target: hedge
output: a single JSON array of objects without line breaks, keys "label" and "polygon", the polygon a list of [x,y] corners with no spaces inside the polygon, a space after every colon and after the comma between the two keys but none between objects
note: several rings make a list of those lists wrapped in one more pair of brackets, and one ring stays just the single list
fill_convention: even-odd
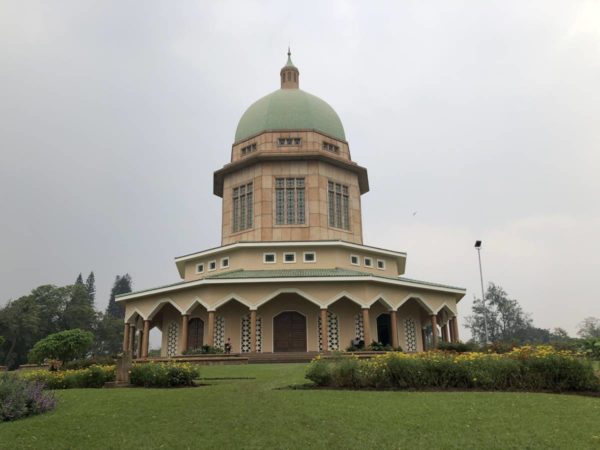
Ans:
[{"label": "hedge", "polygon": [[87,368],[71,370],[61,370],[57,371],[39,370],[24,373],[19,376],[24,379],[43,383],[47,389],[93,388],[102,388],[106,382],[115,381],[115,366],[107,366],[93,365]]},{"label": "hedge", "polygon": [[130,382],[135,385],[146,387],[170,387],[193,386],[193,381],[199,377],[200,373],[198,366],[187,363],[162,363],[150,362],[148,363],[142,363],[134,364],[130,371]]},{"label": "hedge", "polygon": [[330,359],[315,358],[308,366],[306,377],[318,386],[345,388],[404,389],[460,389],[550,391],[556,392],[571,391],[600,391],[600,380],[595,376],[591,363],[577,354],[569,351],[557,351],[548,346],[533,347],[525,346],[504,354],[488,353],[451,353],[438,351],[412,354],[392,352],[369,359],[360,360],[355,357],[341,357]]}]

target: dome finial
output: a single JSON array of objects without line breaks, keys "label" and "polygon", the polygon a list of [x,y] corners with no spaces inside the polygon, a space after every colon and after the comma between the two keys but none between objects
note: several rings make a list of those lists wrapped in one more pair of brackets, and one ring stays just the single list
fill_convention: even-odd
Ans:
[{"label": "dome finial", "polygon": [[286,65],[282,68],[280,73],[281,79],[281,89],[299,89],[299,73],[298,69],[294,65],[291,59],[291,50],[289,44],[288,46],[287,56],[288,56]]}]

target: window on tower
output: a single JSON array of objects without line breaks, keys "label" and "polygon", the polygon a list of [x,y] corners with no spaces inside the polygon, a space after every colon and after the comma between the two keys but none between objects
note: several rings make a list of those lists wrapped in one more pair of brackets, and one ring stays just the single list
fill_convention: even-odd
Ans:
[{"label": "window on tower", "polygon": [[233,232],[236,232],[252,228],[253,224],[253,184],[251,182],[237,187],[233,189]]},{"label": "window on tower", "polygon": [[278,138],[277,142],[278,146],[300,146],[302,141],[301,142],[301,138],[295,137],[291,137],[293,138]]},{"label": "window on tower", "polygon": [[275,178],[275,202],[276,206],[275,217],[275,221],[276,225],[284,225],[305,224],[305,183],[304,178]]},{"label": "window on tower", "polygon": [[328,208],[329,226],[346,230],[350,230],[349,209],[349,193],[348,186],[330,181],[328,183]]}]

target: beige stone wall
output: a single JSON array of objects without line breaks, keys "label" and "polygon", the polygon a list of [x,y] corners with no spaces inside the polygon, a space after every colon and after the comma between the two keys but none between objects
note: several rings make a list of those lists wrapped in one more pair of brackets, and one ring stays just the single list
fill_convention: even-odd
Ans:
[{"label": "beige stone wall", "polygon": [[338,316],[339,332],[339,336],[340,350],[344,350],[349,347],[352,341],[355,337],[355,325],[356,321],[355,316],[361,313],[361,309],[359,305],[345,298],[338,300],[330,306],[328,309]]},{"label": "beige stone wall", "polygon": [[231,337],[234,352],[241,352],[241,320],[251,309],[256,309],[263,322],[263,352],[272,351],[272,318],[283,311],[295,310],[307,316],[307,343],[309,352],[318,349],[317,319],[320,307],[327,307],[338,316],[340,328],[340,348],[345,349],[354,335],[354,317],[361,307],[370,306],[370,326],[372,339],[377,339],[377,316],[392,309],[398,310],[398,332],[400,345],[406,349],[404,319],[411,316],[415,322],[418,350],[422,349],[420,328],[429,323],[431,313],[436,312],[440,323],[457,313],[456,296],[429,290],[419,290],[385,285],[373,282],[307,282],[301,283],[236,284],[203,286],[168,294],[152,295],[125,302],[126,319],[141,329],[141,319],[151,319],[151,326],[160,328],[163,333],[162,350],[166,356],[168,323],[176,320],[179,325],[180,350],[184,344],[181,340],[181,314],[190,314],[190,318],[199,317],[204,321],[204,342],[208,341],[208,316],[207,309],[216,310],[215,315],[225,317],[225,338]]},{"label": "beige stone wall", "polygon": [[276,316],[285,311],[296,311],[306,317],[307,333],[307,351],[318,351],[318,331],[317,324],[320,309],[317,306],[295,294],[282,294],[272,301],[258,308],[257,313],[262,319],[262,352],[273,352],[273,321]]},{"label": "beige stone wall", "polygon": [[[343,240],[362,244],[362,228],[360,194],[358,176],[354,173],[323,161],[263,161],[225,176],[223,192],[222,223],[222,244],[245,241]],[[303,177],[305,181],[305,211],[306,223],[302,225],[275,225],[275,199],[274,182],[276,177]],[[334,181],[349,186],[349,201],[350,231],[329,227],[328,222],[328,181]],[[252,228],[241,232],[233,233],[232,226],[232,196],[233,188],[253,181],[253,211],[254,215]]]},{"label": "beige stone wall", "polygon": [[282,292],[294,292],[298,293],[321,307],[326,307],[342,297],[350,297],[365,307],[379,301],[388,307],[395,309],[399,308],[411,298],[419,299],[423,306],[423,310],[437,312],[445,305],[456,314],[456,295],[452,294],[367,281],[340,282],[329,281],[327,282],[260,283],[236,283],[198,286],[175,292],[149,295],[124,302],[126,309],[126,319],[137,312],[144,318],[155,315],[162,304],[172,303],[180,313],[188,312],[197,302],[213,310],[231,299],[236,299],[249,308],[255,308],[261,304],[267,302],[276,294]]},{"label": "beige stone wall", "polygon": [[[321,153],[339,158],[346,161],[351,160],[349,148],[347,142],[341,141],[313,131],[290,131],[286,132],[266,132],[247,140],[243,141],[232,146],[231,157],[231,162],[235,162],[242,159],[250,157],[257,154],[267,154],[280,153],[284,152],[291,155],[313,152]],[[282,146],[278,145],[278,138],[301,138],[301,145],[288,145]],[[338,147],[340,151],[336,152],[329,151],[323,148],[323,142],[329,143]],[[256,143],[256,150],[250,153],[242,154],[242,149],[251,145]]]},{"label": "beige stone wall", "polygon": [[[376,275],[395,277],[401,275],[396,258],[388,255],[383,255],[367,249],[358,250],[340,246],[294,246],[292,241],[288,247],[266,247],[241,248],[226,250],[211,255],[190,260],[185,263],[184,280],[191,281],[224,272],[243,269],[248,270],[262,270],[340,268],[372,273]],[[284,263],[284,253],[296,253],[296,263]],[[276,263],[264,263],[264,253],[276,253]],[[303,262],[305,252],[314,252],[316,256],[316,262]],[[229,268],[221,268],[221,262],[223,258],[229,258]],[[359,256],[359,265],[353,265],[350,260],[352,255]],[[210,261],[215,261],[218,268],[214,271],[208,271]],[[372,259],[373,267],[367,267],[364,263],[365,256]],[[377,260],[384,261],[385,269],[377,269]],[[197,273],[197,267],[201,262],[204,266],[204,273]]]}]

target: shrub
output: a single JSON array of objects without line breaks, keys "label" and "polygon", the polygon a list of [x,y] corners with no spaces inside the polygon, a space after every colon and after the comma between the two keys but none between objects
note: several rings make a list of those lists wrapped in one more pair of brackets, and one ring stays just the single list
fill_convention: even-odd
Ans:
[{"label": "shrub", "polygon": [[40,364],[46,359],[58,359],[64,363],[71,360],[85,356],[92,344],[94,335],[90,332],[77,329],[72,329],[48,335],[43,339],[37,342],[29,353],[28,357],[31,362]]},{"label": "shrub", "polygon": [[38,370],[25,373],[19,376],[25,380],[36,381],[42,383],[49,389],[91,388],[98,388],[103,387],[106,382],[114,381],[115,377],[115,366],[106,366],[94,365],[84,369],[54,371]]},{"label": "shrub", "polygon": [[478,351],[478,347],[474,344],[459,342],[441,342],[438,346],[438,350],[451,352],[462,353],[469,352]]},{"label": "shrub", "polygon": [[330,367],[331,369],[331,364],[325,360],[317,357],[308,365],[306,377],[312,381],[318,386],[328,386],[332,384]]},{"label": "shrub", "polygon": [[355,358],[345,358],[334,360],[324,360],[309,366],[306,376],[317,385],[325,386],[355,388],[360,387],[408,389],[445,389],[452,388],[465,389],[472,388],[486,390],[576,391],[600,391],[600,380],[595,376],[590,362],[572,352],[555,350],[549,346],[532,347],[524,346],[504,354],[488,353],[454,353],[437,351],[417,354],[389,353],[366,360],[359,360]]},{"label": "shrub", "polygon": [[130,380],[132,384],[147,387],[168,387],[189,386],[193,386],[193,380],[199,377],[200,373],[197,366],[187,363],[159,363],[149,362],[151,363],[135,364],[130,371]]},{"label": "shrub", "polygon": [[203,346],[199,348],[189,349],[182,353],[185,355],[212,354],[220,354],[224,353],[224,350],[220,348],[207,345],[203,345]]},{"label": "shrub", "polygon": [[106,366],[110,366],[115,365],[115,358],[111,356],[103,355],[100,355],[89,358],[77,359],[66,363],[60,368],[64,370],[82,369],[87,368],[94,365]]},{"label": "shrub", "polygon": [[587,356],[593,359],[600,360],[600,338],[590,338],[581,340],[579,348],[581,352],[583,352]]},{"label": "shrub", "polygon": [[22,379],[14,374],[2,373],[0,376],[0,421],[8,421],[45,412],[54,408],[56,404],[56,400],[53,393],[43,391],[44,385],[37,381]]}]

